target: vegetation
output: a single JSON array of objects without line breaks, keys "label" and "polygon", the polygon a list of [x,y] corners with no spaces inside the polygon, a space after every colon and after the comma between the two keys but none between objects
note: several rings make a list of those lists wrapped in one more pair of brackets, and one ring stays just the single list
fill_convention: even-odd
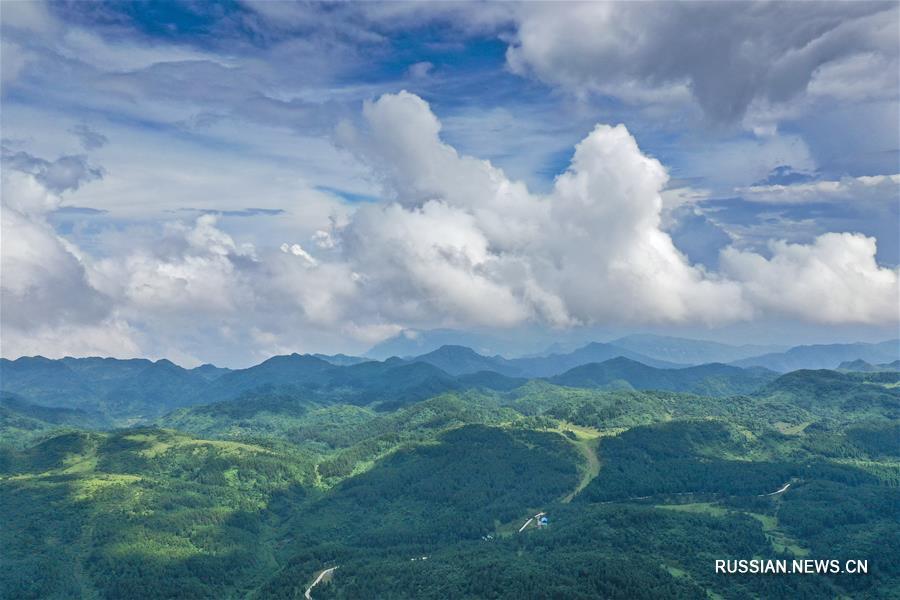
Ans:
[{"label": "vegetation", "polygon": [[[449,374],[432,365],[402,361],[332,363],[316,357],[282,357],[256,371],[174,370],[167,364],[97,359],[35,360],[2,384],[17,391],[0,396],[0,548],[0,598],[300,598],[320,570],[340,567],[314,589],[314,598],[698,598],[900,597],[900,507],[896,501],[900,477],[900,388],[893,372],[800,371],[783,375],[718,366],[673,375],[620,361],[599,366],[600,373],[619,368],[648,376],[622,389],[601,389],[587,381],[524,380],[493,372]],[[764,576],[715,574],[713,560],[755,558],[869,559],[869,575]],[[478,356],[444,354],[461,371],[480,366]],[[540,511],[550,519],[548,527],[521,526]],[[668,377],[669,389],[693,380],[684,390],[650,389]],[[230,385],[233,397],[206,400]],[[177,395],[193,386],[202,380],[191,398]],[[756,375],[762,378],[755,389],[743,386]],[[169,398],[156,407],[154,393]],[[597,364],[581,370],[596,375]]]}]

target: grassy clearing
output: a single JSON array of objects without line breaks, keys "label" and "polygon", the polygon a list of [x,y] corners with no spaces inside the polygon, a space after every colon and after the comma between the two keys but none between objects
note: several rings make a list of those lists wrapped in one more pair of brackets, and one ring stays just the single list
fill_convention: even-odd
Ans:
[{"label": "grassy clearing", "polygon": [[221,451],[224,455],[234,455],[244,452],[272,454],[270,450],[256,445],[232,441],[198,439],[179,433],[171,432],[171,435],[159,435],[140,433],[124,436],[127,440],[149,444],[147,448],[142,449],[139,454],[148,458],[155,458],[174,448],[195,447],[211,447]]},{"label": "grassy clearing", "polygon": [[586,461],[579,468],[581,476],[578,484],[574,490],[562,499],[562,503],[568,503],[588,485],[600,473],[600,462],[597,453],[597,449],[599,442],[599,436],[592,439],[583,439],[572,442],[578,449],[584,457]]},{"label": "grassy clearing", "polygon": [[778,529],[778,523],[777,518],[773,516],[747,512],[746,514],[752,517],[760,522],[764,531],[767,535],[774,549],[779,552],[790,552],[795,555],[801,557],[809,556],[810,550],[803,547],[793,538]]},{"label": "grassy clearing", "polygon": [[729,511],[724,508],[711,503],[691,503],[687,504],[677,504],[657,505],[654,507],[661,509],[692,513],[707,514],[718,517],[726,515]]},{"label": "grassy clearing", "polygon": [[[757,520],[770,541],[774,550],[781,553],[789,552],[797,556],[803,557],[809,555],[809,550],[803,547],[793,538],[786,534],[778,528],[778,520],[774,516],[748,512],[734,511],[740,514],[745,514]],[[724,516],[732,511],[712,503],[691,503],[685,504],[655,505],[660,509],[699,514],[706,514],[717,517]]]},{"label": "grassy clearing", "polygon": [[73,492],[73,499],[80,501],[92,500],[97,494],[113,486],[124,485],[128,485],[142,481],[142,477],[134,475],[122,474],[109,474],[105,473],[92,477],[81,477],[72,482]]},{"label": "grassy clearing", "polygon": [[775,428],[782,434],[798,436],[803,434],[806,428],[814,422],[812,421],[805,421],[798,424],[791,424],[783,422],[778,422],[774,423]]}]

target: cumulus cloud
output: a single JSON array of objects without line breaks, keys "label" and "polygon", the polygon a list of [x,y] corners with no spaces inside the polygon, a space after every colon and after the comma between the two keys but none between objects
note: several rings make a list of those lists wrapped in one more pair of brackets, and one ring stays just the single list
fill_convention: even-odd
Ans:
[{"label": "cumulus cloud", "polygon": [[[618,322],[724,322],[777,311],[778,277],[759,279],[738,265],[754,261],[783,266],[787,259],[775,257],[771,263],[760,255],[730,250],[726,255],[729,268],[717,274],[691,264],[662,229],[663,192],[668,176],[661,163],[643,154],[626,128],[599,125],[577,145],[570,167],[558,177],[550,193],[538,197],[488,162],[460,154],[440,139],[440,123],[423,100],[408,93],[385,96],[365,106],[366,131],[342,131],[380,176],[382,185],[395,203],[358,212],[343,232],[348,261],[371,282],[391,282],[377,293],[391,299],[390,290],[400,290],[402,299],[386,303],[410,309],[407,318],[422,310],[478,323],[477,314],[501,326],[533,319],[560,325]],[[874,240],[860,246],[854,237],[838,237],[841,243],[821,239],[812,245],[772,246],[791,256],[806,251],[810,262],[825,262],[827,272],[840,273],[852,269],[866,276],[848,278],[844,286],[854,292],[832,298],[833,307],[820,316],[810,302],[805,312],[785,309],[807,320],[835,321],[844,305],[846,322],[897,321],[897,272],[876,265]]]},{"label": "cumulus cloud", "polygon": [[78,250],[55,232],[45,216],[60,205],[60,197],[46,188],[33,174],[10,170],[3,173],[0,231],[0,309],[2,316],[2,352],[7,355],[51,353],[59,357],[63,349],[75,353],[96,352],[113,355],[129,355],[135,347],[128,335],[126,326],[117,323],[115,335],[105,336],[104,329],[114,321],[112,303],[90,284],[87,269]]},{"label": "cumulus cloud", "polygon": [[875,260],[876,240],[859,234],[830,233],[818,236],[812,244],[791,244],[779,241],[770,243],[771,258],[730,248],[723,251],[720,264],[727,275],[741,281],[745,294],[758,310],[826,323],[888,323],[897,321],[900,310],[900,293],[897,270],[879,267]]},{"label": "cumulus cloud", "polygon": [[895,323],[898,319],[898,272],[875,263],[876,240],[857,234],[826,234],[809,244],[771,243],[769,256],[727,247],[715,271],[691,262],[665,230],[667,171],[659,161],[644,154],[625,126],[597,125],[576,147],[570,163],[546,194],[536,194],[489,162],[459,152],[441,138],[441,123],[423,99],[402,91],[365,104],[360,122],[340,126],[341,143],[369,165],[386,201],[359,204],[332,217],[325,229],[310,227],[312,246],[289,241],[278,246],[249,244],[225,229],[222,215],[203,213],[191,222],[171,222],[144,235],[129,232],[96,241],[103,251],[87,251],[58,235],[44,218],[62,201],[40,170],[3,171],[3,353],[31,351],[37,344],[79,335],[82,343],[58,344],[74,352],[172,354],[209,356],[209,346],[234,346],[256,359],[289,349],[315,350],[321,342],[341,338],[369,344],[403,330],[442,327],[513,327],[534,322],[559,327],[614,323],[721,323],[775,315],[829,323]]},{"label": "cumulus cloud", "polygon": [[[690,95],[711,119],[722,122],[738,122],[753,103],[778,104],[804,93],[815,78],[815,92],[820,95],[852,88],[884,87],[885,73],[893,73],[889,80],[895,94],[897,86],[897,4],[872,2],[836,3],[761,3],[749,2],[589,3],[537,3],[524,5],[517,19],[517,29],[507,52],[507,64],[514,73],[533,76],[577,93],[601,93],[645,103],[678,101]],[[834,85],[849,72],[853,77],[851,86]],[[872,64],[891,65],[885,71],[868,68]],[[864,74],[874,79],[871,85],[857,77]],[[873,56],[859,65],[861,55]]]}]

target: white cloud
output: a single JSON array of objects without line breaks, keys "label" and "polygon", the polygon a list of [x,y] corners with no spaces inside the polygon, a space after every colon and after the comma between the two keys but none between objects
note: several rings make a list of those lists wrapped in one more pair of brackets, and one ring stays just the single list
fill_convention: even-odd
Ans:
[{"label": "white cloud", "polygon": [[[207,357],[222,348],[254,360],[275,351],[345,348],[348,339],[367,345],[403,330],[442,327],[511,327],[533,323],[562,327],[599,324],[693,323],[716,324],[780,314],[820,322],[892,323],[897,321],[897,272],[875,264],[875,239],[849,234],[827,234],[809,245],[773,243],[771,258],[730,248],[724,252],[719,273],[691,264],[663,229],[667,172],[659,161],[643,154],[626,127],[598,125],[576,146],[572,161],[547,194],[536,194],[487,161],[461,154],[440,138],[441,124],[423,99],[403,91],[364,105],[362,124],[341,126],[342,142],[366,162],[388,200],[335,211],[314,210],[295,223],[294,216],[260,218],[260,223],[288,222],[256,233],[257,244],[224,228],[222,217],[202,213],[190,223],[171,222],[94,238],[92,247],[78,247],[57,234],[44,217],[62,201],[32,174],[3,169],[3,353],[9,355],[71,336],[82,340],[57,345],[72,352],[172,354]],[[314,256],[298,243],[271,244],[273,239],[311,239],[318,249]],[[63,193],[85,195],[91,186]]]},{"label": "white cloud", "polygon": [[828,233],[818,237],[810,245],[775,242],[770,243],[771,258],[730,248],[723,251],[720,263],[724,273],[742,283],[745,294],[758,310],[823,323],[896,323],[900,314],[900,289],[898,285],[898,270],[879,267],[875,260],[876,240],[859,234],[841,233]]},{"label": "white cloud", "polygon": [[325,230],[316,230],[311,238],[317,247],[324,249],[333,249],[336,245],[336,241],[330,232]]},{"label": "white cloud", "polygon": [[314,267],[318,265],[318,261],[314,258],[298,244],[287,245],[289,244],[284,243],[280,246],[280,250],[284,253],[289,253],[302,259],[305,263],[311,267]]},{"label": "white cloud", "polygon": [[[2,355],[11,357],[40,355],[50,358],[60,358],[68,356],[98,356],[123,358],[146,357],[146,353],[136,340],[138,334],[124,321],[112,318],[93,324],[66,324],[59,326],[38,325],[36,328],[23,331],[13,328],[4,328],[2,339]],[[164,357],[177,360],[181,364],[188,364],[192,362],[179,355],[174,351],[170,351]]]},{"label": "white cloud", "polygon": [[423,61],[412,64],[408,69],[409,76],[414,79],[420,79],[428,77],[434,68],[433,62]]},{"label": "white cloud", "polygon": [[517,28],[507,52],[507,64],[514,73],[530,75],[578,94],[598,92],[640,103],[680,102],[690,94],[708,117],[717,121],[739,121],[752,103],[758,100],[778,104],[804,94],[815,78],[816,94],[834,92],[832,81],[843,79],[841,74],[853,69],[853,86],[884,89],[885,73],[846,65],[849,58],[868,52],[888,67],[896,96],[897,54],[896,5],[872,3],[658,3],[592,2],[588,3],[525,3],[517,13]]},{"label": "white cloud", "polygon": [[[511,181],[490,163],[459,154],[439,139],[440,124],[424,102],[411,94],[386,95],[365,108],[369,137],[356,133],[357,147],[385,177],[384,183],[402,206],[356,214],[347,230],[354,235],[357,219],[378,219],[378,225],[365,229],[370,236],[379,231],[376,245],[368,238],[367,255],[389,257],[395,288],[404,280],[404,291],[422,284],[424,274],[452,268],[452,276],[442,277],[453,290],[426,287],[426,298],[458,303],[459,317],[474,318],[467,307],[479,304],[463,295],[475,290],[483,299],[479,310],[486,317],[477,323],[517,324],[531,318],[562,325],[618,319],[629,321],[725,320],[741,317],[745,310],[737,286],[709,276],[688,264],[660,228],[661,190],[668,178],[660,163],[641,154],[626,128],[599,126],[577,146],[571,168],[559,177],[548,197],[535,196],[520,182]],[[405,220],[416,222],[413,230],[392,231],[392,225]],[[442,305],[443,314],[453,314],[453,306]],[[403,260],[392,258],[398,247]],[[440,220],[425,218],[440,213]]]},{"label": "white cloud", "polygon": [[746,200],[754,202],[782,204],[797,204],[815,202],[834,202],[855,203],[878,202],[897,202],[900,198],[900,174],[888,175],[849,177],[835,181],[818,181],[781,185],[761,185],[738,188],[734,190]]},{"label": "white cloud", "polygon": [[[487,162],[460,155],[439,139],[440,124],[425,102],[410,94],[387,95],[365,107],[368,133],[344,132],[381,176],[384,187],[393,194],[398,204],[355,214],[344,234],[350,261],[365,254],[370,260],[354,266],[372,282],[385,281],[385,264],[390,267],[387,288],[402,290],[402,298],[421,298],[407,317],[422,309],[423,300],[438,316],[454,315],[465,322],[511,324],[533,319],[560,325],[612,322],[725,322],[783,310],[810,321],[839,321],[842,306],[848,322],[896,322],[897,272],[876,266],[873,245],[815,243],[789,247],[826,263],[825,271],[840,272],[852,263],[874,275],[848,279],[845,286],[854,292],[836,296],[824,314],[778,306],[778,278],[756,279],[750,270],[738,268],[739,261],[768,261],[760,255],[729,250],[729,269],[716,274],[690,264],[661,228],[666,171],[659,162],[642,154],[633,138],[624,127],[599,126],[578,145],[569,170],[558,176],[550,194],[537,197]],[[465,289],[477,291],[486,320],[478,320]],[[505,319],[494,315],[506,307]],[[452,282],[448,291],[440,282]],[[390,291],[377,292],[390,299]]]},{"label": "white cloud", "polygon": [[31,174],[5,170],[2,177],[2,206],[0,210],[0,312],[2,316],[2,353],[8,356],[41,353],[54,355],[95,353],[120,356],[133,354],[136,347],[125,324],[113,318],[113,304],[90,284],[87,269],[78,250],[56,233],[46,220],[46,215],[60,204],[60,197],[48,190]]}]

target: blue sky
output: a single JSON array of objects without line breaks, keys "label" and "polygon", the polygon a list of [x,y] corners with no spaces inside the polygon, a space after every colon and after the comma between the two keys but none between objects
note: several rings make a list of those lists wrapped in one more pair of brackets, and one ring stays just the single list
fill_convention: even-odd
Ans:
[{"label": "blue sky", "polygon": [[286,351],[358,352],[402,331],[455,328],[537,346],[555,339],[584,339],[630,331],[657,331],[711,338],[783,343],[891,337],[897,332],[900,248],[899,25],[896,3],[421,3],[153,2],[141,3],[4,3],[2,15],[3,271],[3,354],[97,354],[166,356],[183,363],[212,360],[234,366]]}]

